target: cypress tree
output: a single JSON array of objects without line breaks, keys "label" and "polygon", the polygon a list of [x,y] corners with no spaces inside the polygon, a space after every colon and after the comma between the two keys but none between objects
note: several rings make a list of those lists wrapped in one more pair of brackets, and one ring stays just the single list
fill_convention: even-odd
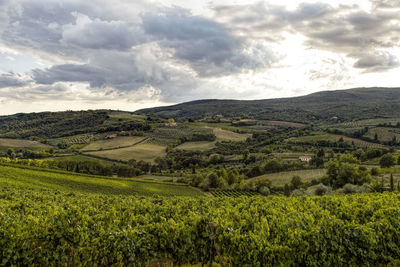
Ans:
[{"label": "cypress tree", "polygon": [[394,191],[394,182],[393,175],[391,172],[390,181],[390,185],[391,191]]}]

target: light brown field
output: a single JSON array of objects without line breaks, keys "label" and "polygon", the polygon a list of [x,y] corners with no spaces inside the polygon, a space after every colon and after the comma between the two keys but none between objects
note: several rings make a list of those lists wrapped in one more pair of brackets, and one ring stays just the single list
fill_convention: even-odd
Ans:
[{"label": "light brown field", "polygon": [[113,139],[98,140],[91,143],[84,147],[83,148],[82,150],[85,151],[93,150],[108,149],[118,148],[122,147],[131,146],[145,139],[142,137],[132,136],[134,137],[126,136],[120,136],[122,137],[111,138]]},{"label": "light brown field", "polygon": [[340,138],[343,138],[343,141],[351,144],[353,141],[356,146],[363,147],[383,147],[383,145],[378,144],[361,140],[360,139],[352,138],[340,135],[330,134],[317,134],[319,135],[308,136],[304,136],[286,139],[285,141],[293,143],[300,142],[313,142],[322,141],[322,140],[335,142],[339,141]]},{"label": "light brown field", "polygon": [[215,141],[197,141],[195,142],[186,142],[176,147],[178,149],[185,150],[189,150],[193,151],[197,150],[199,151],[203,151],[211,149],[215,147]]},{"label": "light brown field", "polygon": [[86,152],[86,154],[110,159],[117,160],[127,161],[131,159],[134,159],[138,161],[142,160],[148,162],[153,162],[157,157],[161,157],[165,156],[166,152],[166,147],[161,145],[154,144],[148,143],[142,143],[137,145],[129,147],[117,149],[90,152]]},{"label": "light brown field", "polygon": [[219,128],[215,128],[214,127],[213,132],[217,138],[217,140],[226,141],[245,141],[249,136],[250,138],[251,134],[241,134]]},{"label": "light brown field", "polygon": [[15,147],[38,148],[44,148],[49,147],[49,146],[36,141],[24,140],[20,139],[16,139],[0,138],[0,146],[5,147]]},{"label": "light brown field", "polygon": [[272,185],[281,186],[286,185],[284,184],[289,184],[293,176],[300,176],[303,182],[307,181],[311,181],[313,179],[317,179],[321,177],[326,174],[326,169],[315,169],[311,170],[307,170],[291,171],[275,173],[267,174],[260,176],[254,177],[249,180],[267,179],[271,181]]}]

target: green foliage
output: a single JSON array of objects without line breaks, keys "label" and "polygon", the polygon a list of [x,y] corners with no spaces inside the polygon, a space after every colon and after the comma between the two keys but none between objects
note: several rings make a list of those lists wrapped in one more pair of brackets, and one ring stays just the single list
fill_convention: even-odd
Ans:
[{"label": "green foliage", "polygon": [[392,172],[390,175],[390,187],[391,191],[394,191],[394,180]]},{"label": "green foliage", "polygon": [[359,166],[359,160],[350,154],[346,154],[335,160],[331,160],[327,165],[327,172],[329,184],[335,188],[343,187],[344,185],[349,183],[361,185],[365,183],[370,181],[370,175],[368,170],[363,166]]},{"label": "green foliage", "polygon": [[41,169],[28,166],[16,166],[10,165],[6,166],[0,165],[0,172],[1,176],[0,183],[0,188],[5,186],[9,187],[39,189],[51,189],[65,192],[84,193],[90,194],[93,193],[109,195],[155,195],[172,196],[176,195],[181,196],[203,196],[202,192],[183,184],[174,184],[162,182],[137,179],[127,178],[113,178],[74,173],[62,171]]},{"label": "green foliage", "polygon": [[[112,131],[150,131],[150,126],[145,122],[137,119],[125,120],[113,120],[109,115],[109,111],[98,110],[96,111],[77,111],[55,112],[49,112],[22,114],[18,114],[9,116],[0,116],[0,136],[4,137],[17,138],[39,137],[44,138],[55,138],[90,133],[100,133]],[[60,142],[62,144],[67,142]]]},{"label": "green foliage", "polygon": [[303,183],[300,176],[293,176],[291,180],[290,185],[292,189],[292,190],[297,189],[299,189],[301,187]]},{"label": "green foliage", "polygon": [[[299,122],[309,122],[332,121],[332,117],[337,117],[337,121],[350,121],[363,119],[376,118],[376,111],[379,110],[379,116],[392,118],[400,116],[399,88],[360,88],[358,89],[344,90],[319,92],[305,96],[293,98],[275,99],[247,101],[227,100],[203,100],[184,103],[172,106],[152,108],[138,111],[139,114],[155,114],[168,118],[172,113],[175,118],[190,118],[201,119],[207,114],[212,115],[221,114],[227,117],[236,117],[260,119]],[[390,99],[390,105],[388,105],[388,99]]]},{"label": "green foliage", "polygon": [[67,265],[91,265],[143,266],[166,261],[175,265],[217,262],[224,266],[362,266],[397,265],[400,254],[400,222],[399,217],[400,195],[396,193],[309,197],[240,197],[200,198],[178,197],[149,197],[105,195],[62,192],[43,189],[29,189],[15,186],[1,185],[0,190],[0,243],[1,265],[7,266],[30,265],[48,266]]},{"label": "green foliage", "polygon": [[393,154],[386,154],[382,156],[380,160],[380,166],[383,168],[388,168],[395,165],[396,163],[396,159]]}]

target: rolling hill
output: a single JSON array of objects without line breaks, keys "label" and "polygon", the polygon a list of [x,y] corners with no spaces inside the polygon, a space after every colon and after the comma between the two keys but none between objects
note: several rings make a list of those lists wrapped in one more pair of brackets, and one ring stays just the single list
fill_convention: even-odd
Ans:
[{"label": "rolling hill", "polygon": [[59,190],[65,192],[84,193],[114,195],[144,195],[149,196],[153,195],[170,196],[203,196],[204,194],[199,190],[188,186],[184,184],[177,184],[139,179],[129,178],[115,178],[74,173],[70,172],[44,169],[26,166],[10,165],[0,165],[0,188],[8,186],[16,188],[33,189]]},{"label": "rolling hill", "polygon": [[358,88],[354,89],[318,92],[308,95],[299,97],[259,100],[218,100],[214,99],[193,101],[171,106],[143,109],[136,112],[137,114],[148,115],[157,115],[162,117],[185,118],[199,119],[208,116],[212,116],[220,114],[226,117],[237,117],[270,120],[278,120],[300,122],[347,121],[375,118],[390,118],[400,116],[400,88]]}]

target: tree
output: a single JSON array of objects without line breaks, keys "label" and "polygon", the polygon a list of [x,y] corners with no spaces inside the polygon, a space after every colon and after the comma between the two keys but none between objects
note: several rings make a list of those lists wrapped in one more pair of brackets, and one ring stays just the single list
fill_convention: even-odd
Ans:
[{"label": "tree", "polygon": [[325,156],[325,152],[324,149],[320,149],[317,153],[317,157],[322,158]]},{"label": "tree", "polygon": [[361,185],[367,182],[369,182],[370,178],[370,174],[368,170],[364,166],[360,166],[360,161],[356,159],[353,155],[349,154],[345,154],[338,158],[339,159],[329,161],[327,165],[327,173],[329,184],[335,188],[339,188],[343,186],[348,183]]},{"label": "tree", "polygon": [[286,196],[290,196],[291,190],[290,192],[290,188],[288,184],[285,184],[284,187],[284,195]]},{"label": "tree", "polygon": [[378,134],[376,132],[374,136],[374,141],[378,141]]},{"label": "tree", "polygon": [[382,156],[380,160],[380,164],[381,168],[388,168],[395,165],[396,161],[396,160],[393,154],[386,154]]},{"label": "tree", "polygon": [[391,172],[390,181],[390,185],[391,191],[394,191],[394,180],[393,175]]},{"label": "tree", "polygon": [[292,189],[292,190],[299,189],[302,185],[303,184],[301,178],[302,177],[295,175],[297,176],[293,176],[291,180],[290,185]]},{"label": "tree", "polygon": [[230,185],[237,183],[239,179],[238,178],[239,175],[237,171],[230,170],[228,173],[227,182]]},{"label": "tree", "polygon": [[248,149],[245,149],[243,152],[243,161],[247,161],[248,157],[249,157],[250,153]]},{"label": "tree", "polygon": [[13,149],[11,148],[10,147],[7,151],[7,154],[10,159],[15,159],[16,157],[16,155]]},{"label": "tree", "polygon": [[313,156],[310,162],[311,165],[315,165],[317,167],[322,167],[324,165],[324,161],[322,157],[317,156]]}]

